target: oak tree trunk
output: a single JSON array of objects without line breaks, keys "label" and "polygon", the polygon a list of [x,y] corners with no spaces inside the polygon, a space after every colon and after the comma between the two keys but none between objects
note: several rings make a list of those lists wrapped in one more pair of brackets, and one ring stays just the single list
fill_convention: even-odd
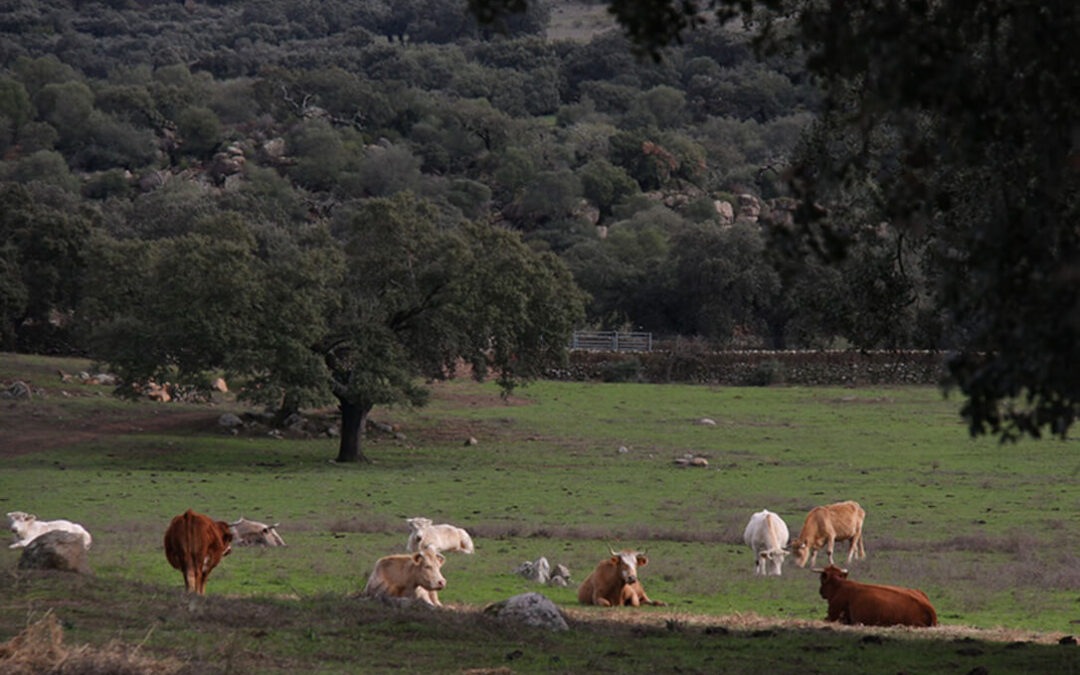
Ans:
[{"label": "oak tree trunk", "polygon": [[371,462],[362,452],[361,443],[368,416],[373,406],[365,403],[360,403],[339,398],[339,408],[341,412],[341,428],[339,452],[336,462]]}]

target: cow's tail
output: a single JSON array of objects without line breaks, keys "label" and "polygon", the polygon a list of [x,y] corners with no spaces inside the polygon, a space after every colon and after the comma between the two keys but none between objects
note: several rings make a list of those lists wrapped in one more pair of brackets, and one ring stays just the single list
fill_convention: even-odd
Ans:
[{"label": "cow's tail", "polygon": [[462,552],[469,554],[474,554],[474,545],[472,540],[470,536],[467,532],[463,531],[462,532],[460,547]]}]

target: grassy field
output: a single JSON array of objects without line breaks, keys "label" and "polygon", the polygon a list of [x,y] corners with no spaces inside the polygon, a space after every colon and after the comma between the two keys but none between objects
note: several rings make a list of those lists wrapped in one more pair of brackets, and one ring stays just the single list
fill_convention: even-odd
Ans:
[{"label": "grassy field", "polygon": [[[211,405],[124,403],[95,386],[61,383],[55,371],[85,369],[83,362],[0,354],[0,384],[25,379],[46,394],[28,402],[0,401],[0,506],[83,523],[94,535],[93,578],[15,571],[19,552],[0,547],[0,642],[52,609],[71,643],[141,643],[141,653],[175,661],[184,672],[248,673],[275,672],[758,672],[765,661],[773,672],[968,672],[980,665],[992,672],[1080,673],[1080,648],[1055,643],[1080,629],[1080,443],[1049,441],[1005,445],[968,438],[953,401],[930,388],[736,388],[538,382],[503,400],[494,386],[463,381],[438,385],[431,405],[421,410],[377,409],[373,417],[398,426],[405,439],[379,434],[364,444],[373,465],[335,465],[335,439],[274,438],[259,430],[231,436],[215,425],[222,411],[243,411],[228,395]],[[809,507],[852,498],[866,507],[866,559],[852,563],[852,579],[921,587],[935,604],[943,626],[929,631],[844,629],[826,625],[816,575],[788,565],[782,578],[754,579],[752,556],[740,539],[750,514],[766,507],[780,514],[796,534]],[[476,556],[448,555],[444,600],[452,611],[393,610],[355,598],[377,557],[405,549],[407,518],[418,514],[464,526],[474,533]],[[211,574],[206,599],[184,598],[180,575],[165,562],[160,539],[170,518],[190,507],[221,519],[280,521],[287,549],[237,549]],[[669,607],[608,610],[577,607],[575,589],[538,587],[511,572],[520,562],[541,556],[568,566],[577,583],[604,557],[608,546],[647,549],[651,563],[640,571],[650,596],[669,602]],[[479,610],[485,605],[531,589],[542,591],[568,611],[573,630],[556,636],[500,626]],[[708,468],[679,468],[671,461],[688,452],[708,458]]]}]

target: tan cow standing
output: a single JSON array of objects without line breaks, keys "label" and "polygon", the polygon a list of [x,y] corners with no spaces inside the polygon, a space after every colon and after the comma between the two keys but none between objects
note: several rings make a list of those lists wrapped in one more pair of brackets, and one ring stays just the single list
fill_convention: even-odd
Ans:
[{"label": "tan cow standing", "polygon": [[204,595],[208,575],[224,556],[231,552],[231,542],[233,537],[228,523],[221,521],[215,521],[204,515],[189,510],[173,518],[164,536],[164,546],[167,559],[172,566],[183,574],[186,591]]},{"label": "tan cow standing", "polygon": [[617,552],[610,550],[611,557],[600,562],[592,573],[583,581],[578,590],[578,601],[582,604],[592,604],[602,606],[630,606],[637,607],[642,604],[664,606],[663,602],[650,600],[637,576],[637,568],[645,566],[649,560],[643,553],[627,550]]},{"label": "tan cow standing", "polygon": [[401,554],[385,556],[377,561],[362,593],[363,596],[381,599],[400,598],[410,600],[414,599],[435,607],[441,607],[437,592],[445,588],[446,582],[440,570],[446,558],[429,547],[412,554]]},{"label": "tan cow standing", "polygon": [[865,511],[858,503],[849,500],[825,506],[816,507],[808,513],[799,537],[791,541],[790,548],[799,567],[805,567],[808,559],[815,565],[818,550],[827,549],[829,564],[833,564],[834,545],[836,541],[850,541],[850,546],[847,560],[848,564],[856,554],[859,558],[866,558],[862,534]]}]

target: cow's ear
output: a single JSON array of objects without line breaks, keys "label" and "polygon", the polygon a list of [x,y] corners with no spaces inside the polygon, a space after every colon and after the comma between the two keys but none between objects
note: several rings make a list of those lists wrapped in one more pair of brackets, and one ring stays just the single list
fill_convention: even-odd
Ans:
[{"label": "cow's ear", "polygon": [[442,554],[436,553],[436,556],[438,560],[440,566],[444,564],[446,559],[445,558]]},{"label": "cow's ear", "polygon": [[637,557],[637,566],[641,567],[648,564],[648,558],[642,554]]},{"label": "cow's ear", "polygon": [[422,552],[418,552],[414,553],[412,557],[415,564],[422,564],[424,558]]}]

